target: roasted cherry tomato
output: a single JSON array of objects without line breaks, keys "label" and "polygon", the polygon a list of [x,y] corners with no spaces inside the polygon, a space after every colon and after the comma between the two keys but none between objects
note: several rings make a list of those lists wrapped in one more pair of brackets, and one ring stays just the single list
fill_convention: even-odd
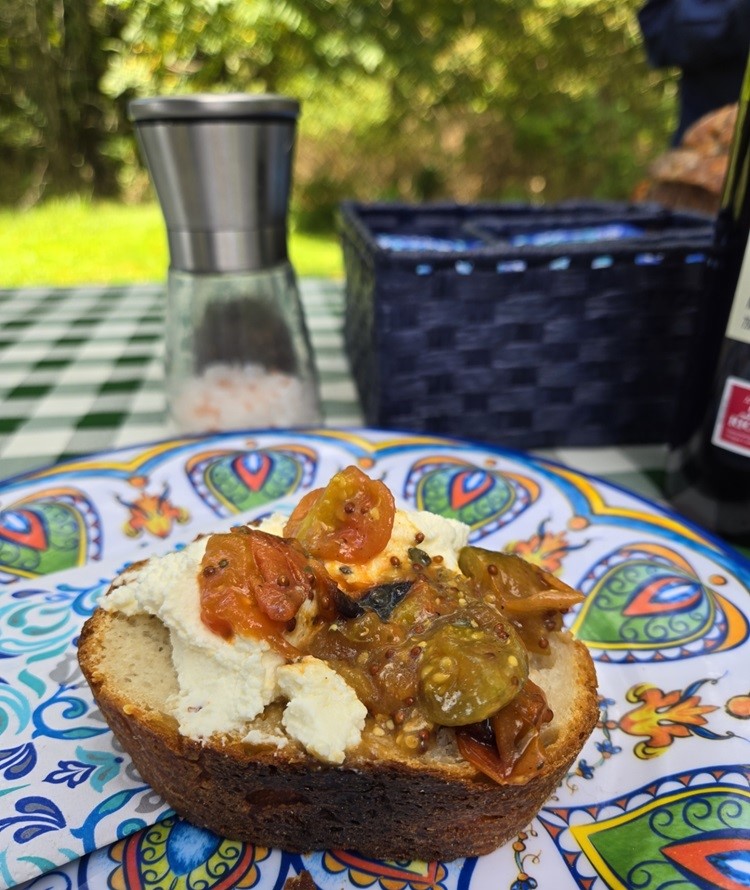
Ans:
[{"label": "roasted cherry tomato", "polygon": [[264,637],[275,648],[290,654],[287,650],[295,651],[282,637],[283,632],[315,585],[315,574],[309,565],[310,561],[296,543],[259,531],[245,528],[230,533],[211,535],[202,562],[199,580],[202,621],[215,633],[229,640],[236,634],[253,637]]},{"label": "roasted cherry tomato", "polygon": [[583,600],[583,595],[550,573],[514,554],[495,552],[472,546],[461,548],[459,555],[459,567],[464,574],[480,582],[484,587],[492,589],[502,596],[504,608],[523,612],[554,610],[565,611]]},{"label": "roasted cherry tomato", "polygon": [[395,513],[395,504],[392,494],[382,482],[371,479],[356,467],[350,466],[333,476],[326,488],[307,494],[292,513],[285,527],[285,535],[295,537],[309,554],[323,560],[338,560],[344,563],[357,564],[369,561],[386,547],[392,532]]},{"label": "roasted cherry tomato", "polygon": [[525,783],[544,765],[545,749],[540,734],[543,727],[553,719],[553,714],[548,705],[544,691],[528,679],[515,698],[504,708],[482,723],[458,729],[456,737],[461,755],[479,770],[501,784],[508,782]]},{"label": "roasted cherry tomato", "polygon": [[491,594],[518,631],[530,652],[541,654],[549,654],[549,634],[560,630],[562,626],[562,615],[583,600],[583,596],[550,573],[514,554],[494,552],[468,545],[460,551],[458,560],[461,571],[476,582],[483,595]]},{"label": "roasted cherry tomato", "polygon": [[512,627],[498,621],[496,633],[472,624],[442,623],[425,639],[419,673],[419,701],[426,716],[437,725],[462,726],[484,720],[509,703],[516,695],[528,676],[528,661],[525,648]]},{"label": "roasted cherry tomato", "polygon": [[497,751],[507,776],[526,753],[531,754],[533,749],[533,759],[538,760],[541,756],[540,729],[553,719],[554,715],[548,705],[546,697],[542,689],[530,680],[527,680],[520,692],[508,706],[493,716],[490,721],[494,736]]}]

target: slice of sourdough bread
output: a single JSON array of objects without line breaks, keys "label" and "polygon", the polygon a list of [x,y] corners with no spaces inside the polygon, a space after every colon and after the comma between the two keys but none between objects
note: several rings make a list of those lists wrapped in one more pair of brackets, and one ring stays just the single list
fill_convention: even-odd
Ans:
[{"label": "slice of sourdough bread", "polygon": [[177,689],[168,632],[158,619],[143,615],[131,617],[98,609],[84,626],[79,643],[79,661],[103,715],[144,778],[181,816],[222,836],[296,853],[320,849],[353,849],[369,857],[394,860],[444,860],[486,854],[522,831],[567,773],[597,721],[596,674],[588,650],[564,631],[551,636],[551,656],[532,658],[531,679],[544,689],[555,719],[543,731],[546,753],[545,765],[525,784],[499,784],[483,775],[460,756],[452,729],[440,729],[436,744],[422,755],[409,755],[367,725],[360,745],[349,752],[343,766],[324,765],[291,740],[280,745],[282,704],[272,704],[248,728],[261,743],[250,744],[238,736],[213,737],[204,743],[182,736],[166,702]]}]

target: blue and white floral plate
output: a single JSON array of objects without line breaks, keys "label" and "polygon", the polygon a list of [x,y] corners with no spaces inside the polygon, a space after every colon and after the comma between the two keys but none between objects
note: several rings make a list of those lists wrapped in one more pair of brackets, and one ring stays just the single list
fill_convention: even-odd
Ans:
[{"label": "blue and white floral plate", "polygon": [[[750,565],[734,552],[637,496],[555,464],[508,451],[437,438],[382,432],[321,430],[220,435],[163,442],[70,462],[0,484],[0,888],[21,884],[37,888],[250,888],[276,890],[305,868],[320,888],[531,890],[535,888],[747,888],[750,884],[750,704],[748,592]],[[290,507],[308,490],[351,462],[387,482],[400,504],[462,519],[483,547],[512,550],[556,573],[587,595],[569,623],[591,649],[599,674],[601,718],[577,763],[536,819],[503,848],[484,858],[448,862],[379,862],[339,849],[302,856],[226,841],[172,816],[163,801],[144,784],[104,724],[77,666],[76,635],[112,576],[128,562],[179,546],[202,532]]]}]

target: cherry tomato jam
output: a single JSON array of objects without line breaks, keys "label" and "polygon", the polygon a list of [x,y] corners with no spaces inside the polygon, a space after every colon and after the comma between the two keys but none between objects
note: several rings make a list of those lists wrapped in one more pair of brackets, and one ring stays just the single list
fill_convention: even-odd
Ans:
[{"label": "cherry tomato jam", "polygon": [[[379,584],[367,590],[344,592],[326,572],[322,559],[355,565],[377,558],[389,544],[395,516],[394,499],[384,485],[351,466],[336,475],[325,489],[314,491],[304,497],[287,522],[283,539],[246,526],[209,538],[199,578],[203,622],[226,640],[238,635],[260,637],[291,660],[306,653],[324,660],[347,681],[368,709],[371,735],[387,735],[409,754],[428,751],[439,727],[453,727],[462,756],[496,781],[523,781],[545,763],[540,731],[553,717],[542,690],[529,680],[529,653],[548,654],[548,635],[562,627],[562,614],[581,599],[580,594],[518,557],[465,546],[459,554],[459,573],[446,568],[442,556],[431,556],[420,547],[425,537],[420,534],[391,554]],[[301,605],[310,600],[312,608],[298,627]]]},{"label": "cherry tomato jam", "polygon": [[528,673],[528,655],[516,632],[498,610],[484,604],[469,581],[439,567],[415,569],[411,564],[406,573],[413,581],[406,594],[387,617],[370,606],[367,595],[357,601],[362,611],[354,618],[340,619],[318,629],[309,645],[310,653],[327,661],[352,686],[371,714],[418,732],[427,727],[464,725],[487,719],[516,696]]}]

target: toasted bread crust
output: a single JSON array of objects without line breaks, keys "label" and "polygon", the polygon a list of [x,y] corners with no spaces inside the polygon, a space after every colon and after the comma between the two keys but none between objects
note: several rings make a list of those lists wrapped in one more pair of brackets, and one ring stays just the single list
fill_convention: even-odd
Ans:
[{"label": "toasted bread crust", "polygon": [[[210,739],[205,744],[180,735],[176,722],[137,683],[124,684],[113,673],[110,656],[114,646],[137,646],[158,620],[141,616],[131,618],[99,609],[85,624],[79,642],[79,662],[103,715],[145,780],[182,816],[225,837],[295,852],[334,848],[353,849],[372,858],[446,860],[489,853],[522,830],[564,777],[597,721],[596,675],[586,647],[569,639],[572,675],[565,680],[574,691],[567,707],[570,716],[548,748],[545,766],[526,784],[496,784],[460,758],[450,761],[397,755],[375,760],[354,751],[340,767],[325,765],[295,747],[251,746],[236,738]],[[172,671],[167,636],[165,647],[152,647],[150,671]]]}]

